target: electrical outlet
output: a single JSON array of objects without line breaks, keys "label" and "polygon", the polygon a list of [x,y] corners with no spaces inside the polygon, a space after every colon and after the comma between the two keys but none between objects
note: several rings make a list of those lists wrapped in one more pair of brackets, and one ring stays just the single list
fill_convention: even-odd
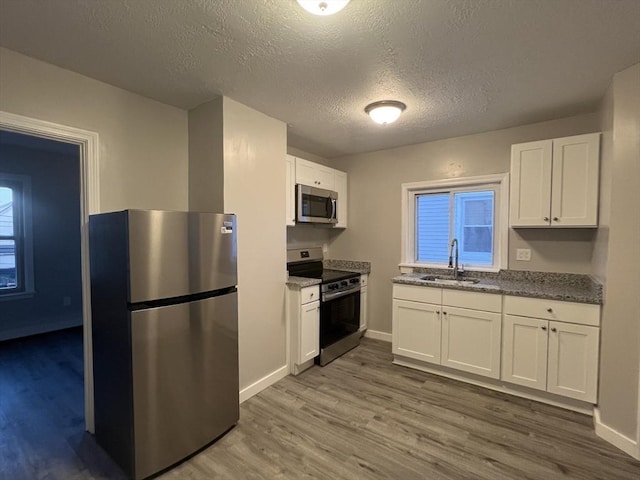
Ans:
[{"label": "electrical outlet", "polygon": [[63,306],[70,306],[71,304],[71,297],[67,296],[66,296],[64,297],[63,298]]},{"label": "electrical outlet", "polygon": [[517,249],[516,252],[516,260],[521,261],[530,261],[531,259],[531,250],[529,249]]}]

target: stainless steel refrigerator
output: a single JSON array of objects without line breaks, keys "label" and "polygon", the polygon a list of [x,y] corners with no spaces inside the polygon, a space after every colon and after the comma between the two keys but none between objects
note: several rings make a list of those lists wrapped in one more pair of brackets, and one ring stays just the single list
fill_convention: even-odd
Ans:
[{"label": "stainless steel refrigerator", "polygon": [[137,210],[91,215],[89,222],[95,415],[95,433],[97,441],[130,477],[137,479],[148,477],[173,465],[219,437],[235,425],[239,418],[239,408],[236,239],[235,216],[223,214]]}]

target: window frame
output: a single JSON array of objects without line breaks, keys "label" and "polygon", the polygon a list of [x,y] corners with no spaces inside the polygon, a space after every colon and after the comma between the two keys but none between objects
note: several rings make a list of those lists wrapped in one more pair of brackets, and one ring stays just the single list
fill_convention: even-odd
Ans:
[{"label": "window frame", "polygon": [[401,184],[402,197],[401,252],[401,261],[399,265],[402,273],[409,273],[415,268],[447,268],[440,264],[421,262],[416,262],[416,196],[423,194],[448,192],[452,189],[459,191],[470,190],[495,189],[494,208],[494,265],[485,267],[473,266],[465,269],[472,271],[483,271],[494,272],[508,268],[508,230],[509,188],[509,173],[447,179],[406,183]]},{"label": "window frame", "polygon": [[[14,215],[18,215],[18,221],[13,224],[18,227],[14,234],[16,245],[16,265],[18,286],[14,289],[0,290],[0,301],[32,297],[35,292],[34,287],[33,244],[31,178],[26,175],[9,174],[0,172],[0,185],[20,191],[19,205],[14,206]],[[14,205],[16,200],[14,196]]]}]

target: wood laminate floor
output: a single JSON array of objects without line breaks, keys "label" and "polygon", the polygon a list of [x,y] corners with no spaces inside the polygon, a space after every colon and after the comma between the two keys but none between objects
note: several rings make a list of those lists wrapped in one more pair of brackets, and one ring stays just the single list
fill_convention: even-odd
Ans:
[{"label": "wood laminate floor", "polygon": [[[288,377],[242,404],[240,422],[231,432],[205,450],[159,477],[163,480],[202,479],[484,479],[491,480],[510,479],[640,479],[640,463],[595,436],[590,417],[391,364],[390,344],[363,338],[363,344],[324,368],[314,367],[297,377]],[[83,429],[82,380],[82,339],[80,330],[70,330],[24,340],[0,343],[0,479],[122,479],[122,473]]]}]

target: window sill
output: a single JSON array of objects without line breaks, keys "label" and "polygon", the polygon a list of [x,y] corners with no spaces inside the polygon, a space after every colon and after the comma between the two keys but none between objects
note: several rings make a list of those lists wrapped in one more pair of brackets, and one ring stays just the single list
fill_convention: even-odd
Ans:
[{"label": "window sill", "polygon": [[[438,264],[416,263],[401,263],[398,265],[402,273],[412,273],[414,268],[422,268],[443,269],[447,269],[447,265]],[[471,272],[488,272],[497,273],[502,269],[498,267],[467,267],[465,264],[464,271]]]},{"label": "window sill", "polygon": [[35,294],[35,291],[28,291],[26,292],[8,293],[4,294],[0,294],[0,302],[7,301],[15,300],[19,300],[33,298]]}]

